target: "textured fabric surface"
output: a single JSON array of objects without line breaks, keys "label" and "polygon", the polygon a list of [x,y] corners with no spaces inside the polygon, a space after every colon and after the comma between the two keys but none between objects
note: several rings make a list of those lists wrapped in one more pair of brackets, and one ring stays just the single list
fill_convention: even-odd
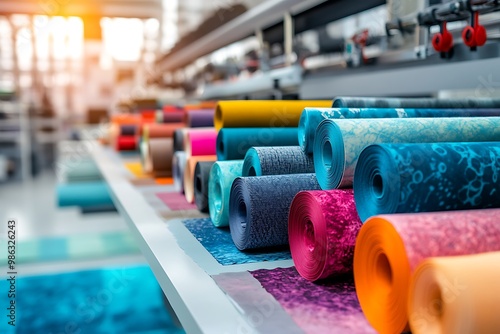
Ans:
[{"label": "textured fabric surface", "polygon": [[407,300],[411,274],[420,262],[428,258],[439,256],[451,256],[473,254],[500,250],[500,225],[498,221],[500,209],[485,209],[481,210],[472,210],[424,213],[383,215],[370,218],[362,227],[356,241],[354,257],[354,274],[357,293],[364,313],[374,328],[383,333],[399,333],[408,328]]},{"label": "textured fabric surface", "polygon": [[273,147],[254,147],[249,149],[245,156],[242,172],[242,176],[284,175],[289,174],[312,173],[314,172],[314,162],[311,156],[307,155],[299,146],[277,146]]},{"label": "textured fabric surface", "polygon": [[167,192],[163,193],[158,193],[156,194],[159,199],[172,211],[194,210],[197,209],[195,204],[188,203],[183,195],[179,193],[175,192]]},{"label": "textured fabric surface", "polygon": [[288,215],[291,202],[297,193],[304,190],[316,190],[320,189],[319,185],[314,174],[297,174],[293,175],[282,175],[251,177],[238,177],[233,183],[230,195],[229,216],[229,221],[232,238],[237,248],[241,250],[275,246],[283,246],[288,245]]},{"label": "textured fabric surface", "polygon": [[357,297],[352,277],[339,277],[319,284],[315,284],[300,277],[296,270],[292,268],[278,268],[271,270],[263,269],[249,272],[261,283],[263,288],[273,296],[291,316],[296,323],[307,333],[376,333],[363,316]]},{"label": "textured fabric surface", "polygon": [[186,166],[187,160],[187,154],[183,151],[175,151],[172,162],[172,172],[174,183],[175,190],[181,193],[185,192],[184,191],[184,174]]},{"label": "textured fabric surface", "polygon": [[66,207],[70,206],[87,207],[107,205],[113,205],[113,202],[107,186],[105,182],[81,182],[79,183],[59,184],[56,188],[57,203],[59,207]]},{"label": "textured fabric surface", "polygon": [[215,109],[205,109],[203,110],[192,110],[186,111],[185,120],[187,126],[192,128],[199,127],[212,127],[214,123],[213,121],[214,117]]},{"label": "textured fabric surface", "polygon": [[209,177],[209,211],[213,224],[218,227],[227,226],[229,225],[229,204],[231,187],[234,180],[242,175],[243,160],[232,160],[230,161],[219,161],[215,163],[211,170]]},{"label": "textured fabric surface", "polygon": [[300,119],[298,129],[298,136],[299,144],[305,152],[311,154],[313,151],[313,147],[316,130],[320,122],[325,119],[344,119],[367,118],[398,118],[447,117],[487,117],[500,116],[500,109],[438,109],[384,108],[305,108]]},{"label": "textured fabric surface", "polygon": [[[436,333],[488,333],[492,334],[500,332],[500,318],[497,313],[500,306],[500,283],[500,251],[482,254],[462,256],[432,258],[427,260],[416,269],[410,290],[409,301],[410,326],[413,333],[419,334]],[[450,293],[450,282],[458,282],[454,290]]]},{"label": "textured fabric surface", "polygon": [[208,187],[209,177],[210,171],[215,161],[205,161],[203,162],[199,162],[196,164],[194,176],[194,183],[195,203],[197,208],[202,212],[206,213],[209,211],[208,200]]},{"label": "textured fabric surface", "polygon": [[294,146],[298,145],[297,134],[297,128],[237,128],[233,129],[229,128],[224,128],[219,131],[217,138],[217,159],[222,161],[227,160],[232,160],[243,159],[247,151],[250,147],[267,146]]},{"label": "textured fabric surface", "polygon": [[333,275],[338,275],[352,272],[354,249],[357,235],[362,225],[357,213],[352,189],[347,190],[313,191],[306,191],[298,193],[291,204],[288,225],[290,248],[295,265],[302,277],[312,281],[324,279]]},{"label": "textured fabric surface", "polygon": [[332,102],[324,100],[322,101],[310,100],[308,101],[304,100],[300,101],[290,100],[268,100],[264,101],[254,100],[243,100],[239,101],[219,101],[216,108],[214,119],[214,125],[216,129],[226,128],[241,127],[297,127],[302,110],[306,107],[329,107]]},{"label": "textured fabric surface", "polygon": [[370,144],[387,143],[421,143],[444,142],[471,142],[494,141],[500,140],[500,117],[470,118],[459,118],[409,118],[389,119],[325,120],[320,123],[314,145],[314,160],[315,170],[322,189],[330,189],[352,187],[355,168],[361,151]]},{"label": "textured fabric surface", "polygon": [[451,99],[418,98],[384,98],[350,97],[335,97],[332,107],[335,108],[459,108],[500,108],[500,99],[484,98]]},{"label": "textured fabric surface", "polygon": [[443,143],[421,144],[381,144],[369,146],[361,153],[355,173],[354,182],[356,200],[360,217],[364,220],[374,215],[392,213],[426,212],[500,207],[500,142],[488,142],[484,143]]},{"label": "textured fabric surface", "polygon": [[263,250],[247,252],[243,252],[237,249],[232,241],[230,233],[228,228],[219,228],[215,227],[211,219],[194,219],[183,221],[186,227],[215,259],[222,265],[231,265],[267,261],[289,260],[291,256],[289,251],[280,250],[271,248]]},{"label": "textured fabric surface", "polygon": [[184,333],[184,331],[175,327],[172,319],[166,311],[162,298],[162,291],[149,267],[145,266],[135,267],[114,268],[76,272],[42,276],[18,277],[17,284],[17,318],[15,330],[11,332],[4,327],[7,321],[2,321],[0,328],[2,333],[150,333]]}]

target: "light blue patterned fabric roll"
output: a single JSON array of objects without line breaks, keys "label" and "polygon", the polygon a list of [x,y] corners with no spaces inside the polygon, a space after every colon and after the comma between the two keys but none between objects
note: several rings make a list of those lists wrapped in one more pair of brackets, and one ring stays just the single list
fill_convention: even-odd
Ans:
[{"label": "light blue patterned fabric roll", "polygon": [[324,190],[352,187],[355,168],[362,150],[369,145],[381,143],[412,143],[447,142],[467,142],[500,141],[500,117],[488,117],[484,118],[415,118],[385,119],[323,120],[318,127],[317,135],[314,145],[314,164],[319,183]]},{"label": "light blue patterned fabric roll", "polygon": [[242,175],[243,160],[231,160],[229,161],[218,161],[212,166],[209,177],[208,198],[210,216],[214,225],[218,227],[229,226],[229,200],[231,187],[234,180],[238,177]]}]

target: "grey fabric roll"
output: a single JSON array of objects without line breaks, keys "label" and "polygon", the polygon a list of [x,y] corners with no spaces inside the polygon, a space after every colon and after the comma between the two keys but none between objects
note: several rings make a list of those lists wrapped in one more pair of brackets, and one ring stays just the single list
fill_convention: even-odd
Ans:
[{"label": "grey fabric roll", "polygon": [[313,158],[304,152],[300,146],[277,146],[275,147],[253,147],[248,150],[245,157],[242,172],[242,176],[284,175],[291,174],[314,173],[314,162]]},{"label": "grey fabric roll", "polygon": [[208,196],[208,186],[210,170],[215,162],[213,161],[201,161],[196,164],[194,178],[195,187],[194,188],[195,198],[195,202],[197,207],[199,211],[206,213],[209,211]]},{"label": "grey fabric roll", "polygon": [[291,202],[297,193],[304,190],[320,190],[315,174],[296,174],[294,175],[278,175],[254,177],[240,177],[235,179],[231,188],[229,210],[229,222],[232,239],[238,249],[242,250],[278,246],[288,245],[288,215]]}]

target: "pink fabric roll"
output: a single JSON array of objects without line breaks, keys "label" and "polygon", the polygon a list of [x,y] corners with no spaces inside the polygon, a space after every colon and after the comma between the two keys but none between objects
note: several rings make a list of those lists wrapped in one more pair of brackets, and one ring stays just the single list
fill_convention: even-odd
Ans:
[{"label": "pink fabric roll", "polygon": [[185,144],[185,151],[188,156],[193,156],[216,155],[216,147],[217,131],[213,128],[197,128],[195,129],[188,129]]},{"label": "pink fabric roll", "polygon": [[352,272],[353,264],[354,247],[357,235],[362,225],[361,221],[357,213],[352,189],[344,190],[314,191],[304,191],[297,194],[292,202],[289,215],[289,240],[292,257],[297,270],[301,276],[311,281],[323,279],[332,276]]}]

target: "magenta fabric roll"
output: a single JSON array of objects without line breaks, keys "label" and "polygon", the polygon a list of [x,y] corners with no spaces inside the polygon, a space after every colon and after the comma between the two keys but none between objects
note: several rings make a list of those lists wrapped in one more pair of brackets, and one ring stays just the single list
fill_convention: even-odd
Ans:
[{"label": "magenta fabric roll", "polygon": [[350,273],[353,269],[353,260],[355,241],[362,224],[357,212],[352,188],[344,190],[314,191],[304,191],[297,194],[291,204],[288,227],[290,248],[294,263],[301,276],[312,281],[323,279],[335,275]]},{"label": "magenta fabric roll", "polygon": [[200,128],[198,129],[187,129],[187,140],[185,144],[185,151],[188,156],[201,156],[216,155],[216,149],[217,131],[213,128]]}]

